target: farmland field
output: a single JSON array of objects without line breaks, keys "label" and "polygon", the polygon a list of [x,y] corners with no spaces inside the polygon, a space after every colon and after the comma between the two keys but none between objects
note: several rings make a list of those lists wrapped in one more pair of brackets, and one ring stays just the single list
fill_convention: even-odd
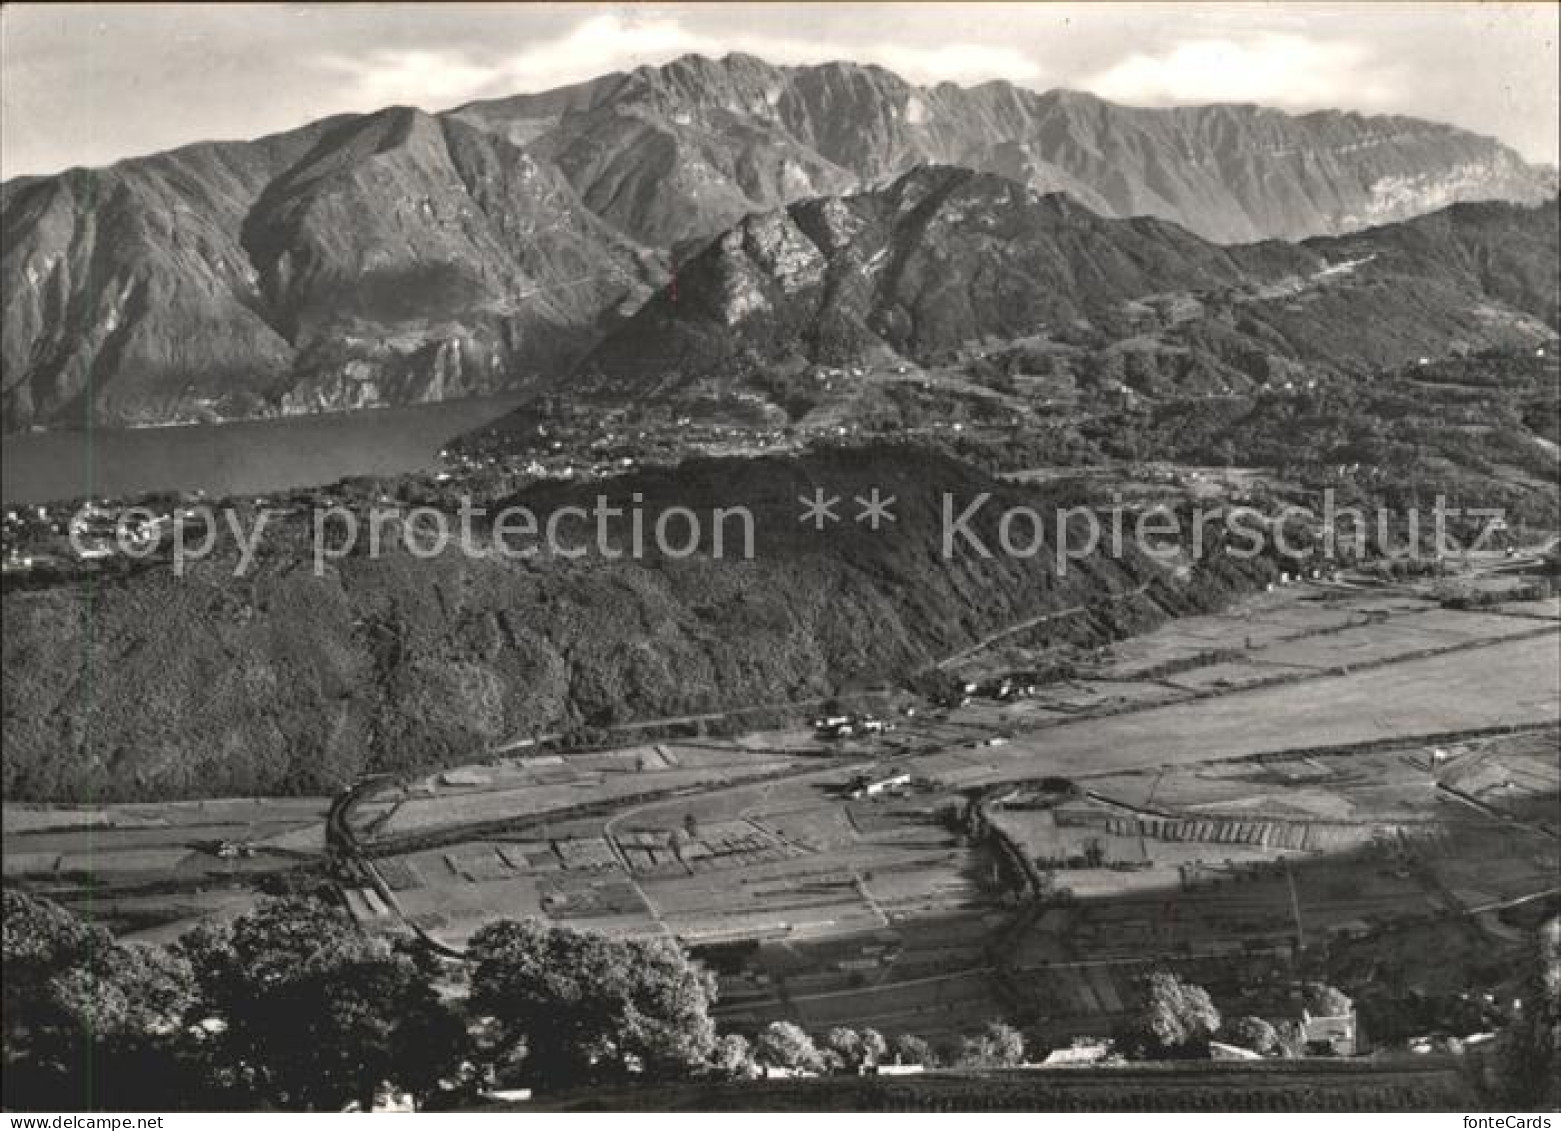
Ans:
[{"label": "farmland field", "polygon": [[[1486,923],[1485,909],[1547,889],[1561,863],[1543,805],[1556,797],[1557,638],[1537,605],[1479,613],[1448,610],[1414,593],[1328,591],[1299,585],[1117,645],[1073,676],[1006,702],[978,697],[960,706],[921,705],[889,735],[822,746],[799,732],[512,759],[380,791],[358,814],[368,837],[389,838],[377,864],[397,906],[364,898],[359,914],[371,925],[394,930],[400,917],[454,946],[491,918],[531,915],[603,933],[678,937],[698,952],[738,945],[743,958],[721,960],[722,1019],[742,1029],[787,1016],[813,1028],[870,1024],[887,1032],[954,1033],[1008,1008],[1037,1013],[1056,1036],[1109,1032],[1147,962],[1182,961],[1209,980],[1289,962],[1294,948],[1436,922]],[[1017,911],[996,854],[960,830],[972,791],[1020,782],[989,814],[993,828],[1052,879],[1062,903],[1040,913]],[[850,796],[853,780],[907,773],[914,787],[872,797]],[[1068,778],[1085,791],[1059,805],[1023,783]],[[441,847],[396,854],[397,836],[438,833]],[[495,819],[524,817],[511,833],[483,832]]]},{"label": "farmland field", "polygon": [[[1010,1010],[1041,1018],[1053,1037],[1109,1032],[1147,963],[1179,963],[1210,981],[1287,964],[1296,947],[1440,929],[1478,932],[1495,948],[1518,942],[1491,911],[1546,891],[1561,865],[1556,849],[1558,660],[1555,624],[1539,601],[1476,612],[1448,610],[1414,592],[1339,591],[1304,585],[1260,595],[1222,614],[1189,618],[1099,652],[1064,678],[1007,699],[979,695],[959,705],[912,700],[889,734],[831,742],[798,730],[575,751],[530,750],[416,778],[365,784],[345,818],[367,855],[342,897],[365,927],[394,934],[412,929],[455,948],[486,922],[526,916],[620,937],[675,937],[719,964],[723,1022],[742,1028],[789,1016],[812,1028],[869,1024],[890,1033],[952,1034]],[[323,799],[63,808],[6,807],[5,871],[68,901],[86,896],[77,873],[95,871],[99,906],[141,937],[172,937],[200,917],[243,911],[263,875],[325,861]],[[1051,905],[1026,905],[999,842],[1051,877]],[[989,831],[972,836],[968,817],[975,797],[990,796]],[[905,783],[868,796],[855,787],[876,777]],[[1066,798],[1045,794],[1042,778],[1074,783]],[[243,855],[217,856],[225,841],[246,846]]]},{"label": "farmland field", "polygon": [[1334,675],[1047,728],[1018,738],[1000,750],[961,758],[973,771],[962,775],[961,784],[981,784],[1053,774],[1082,776],[1216,758],[1239,758],[1269,751],[1350,744],[1390,738],[1523,723],[1544,723],[1556,719],[1561,660],[1553,633],[1501,642],[1474,651],[1435,655],[1347,675]]},{"label": "farmland field", "polygon": [[6,876],[71,906],[92,906],[97,917],[136,938],[170,938],[207,916],[235,914],[254,904],[254,886],[269,875],[319,863],[324,860],[327,798],[234,798],[159,804],[146,803],[66,807],[4,805],[0,859]]}]

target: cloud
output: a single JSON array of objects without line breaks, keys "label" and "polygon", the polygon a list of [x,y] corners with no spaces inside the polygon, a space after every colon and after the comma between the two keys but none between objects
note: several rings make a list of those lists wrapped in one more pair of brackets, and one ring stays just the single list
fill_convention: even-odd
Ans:
[{"label": "cloud", "polygon": [[359,57],[331,54],[320,57],[319,64],[327,70],[347,80],[351,89],[345,101],[349,104],[364,108],[398,104],[434,107],[464,100],[490,83],[495,78],[492,68],[468,59],[460,51],[384,49]]},{"label": "cloud", "polygon": [[539,91],[696,50],[703,41],[669,20],[626,20],[612,13],[584,20],[569,31],[510,54],[496,54],[466,45],[423,49],[387,48],[360,54],[328,53],[318,59],[321,66],[349,83],[348,102],[366,107],[397,103],[435,109],[479,97]]},{"label": "cloud", "polygon": [[1353,42],[1312,40],[1299,35],[1273,33],[1243,41],[1221,38],[1188,39],[1160,53],[1134,53],[1080,84],[1105,97],[1130,104],[1159,105],[1222,102],[1254,102],[1286,108],[1311,108],[1344,104],[1370,109],[1384,106],[1396,99],[1400,73],[1397,65],[1382,63],[1368,47]]},{"label": "cloud", "polygon": [[[842,56],[842,51],[809,39],[763,34],[701,35],[674,19],[606,13],[585,19],[565,33],[508,54],[486,54],[469,47],[383,49],[362,54],[331,53],[320,56],[317,64],[348,85],[344,101],[365,108],[407,103],[435,110],[476,98],[539,91],[646,64],[658,64],[691,52],[716,57],[739,51],[779,64],[817,63]],[[917,83],[952,81],[968,84],[998,78],[1031,83],[1041,78],[1041,68],[1021,50],[1011,47],[956,41],[929,48],[904,43],[858,44],[848,51],[853,61],[878,63]]]},{"label": "cloud", "polygon": [[878,62],[908,79],[924,84],[948,81],[969,85],[998,78],[1021,84],[1035,84],[1043,78],[1042,67],[1018,49],[970,43],[953,42],[931,49],[899,45],[866,46],[860,57]]}]

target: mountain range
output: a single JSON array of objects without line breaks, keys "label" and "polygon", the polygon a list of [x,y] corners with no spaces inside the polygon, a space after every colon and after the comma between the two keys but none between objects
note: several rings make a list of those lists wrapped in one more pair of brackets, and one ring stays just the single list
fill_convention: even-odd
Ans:
[{"label": "mountain range", "polygon": [[[1553,202],[1556,178],[1493,140],[1430,122],[1330,112],[1293,116],[1251,105],[1137,110],[1072,91],[1037,93],[1008,84],[915,86],[880,68],[846,63],[781,68],[737,54],[717,61],[693,56],[540,94],[470,104],[436,116],[406,107],[332,118],[252,142],[204,143],[99,169],[14,179],[0,186],[0,328],[3,338],[0,420],[5,428],[161,423],[412,403],[610,374],[632,347],[728,346],[721,335],[664,325],[684,308],[721,322],[719,295],[834,288],[824,306],[772,301],[767,331],[812,339],[770,352],[854,356],[859,346],[922,359],[963,335],[999,336],[1097,320],[1149,295],[1275,287],[1330,269],[1353,244],[1270,244],[1359,231],[1467,201]],[[1359,239],[1409,242],[1369,278],[1405,267],[1437,296],[1421,321],[1445,324],[1444,339],[1472,338],[1470,305],[1553,321],[1553,299],[1516,304],[1473,231],[1532,224],[1554,248],[1553,207],[1526,221],[1517,212],[1449,213],[1430,227]],[[1459,263],[1434,245],[1433,232],[1473,241]],[[961,261],[956,284],[933,288],[941,255]],[[870,287],[846,277],[877,254],[884,268]],[[1525,282],[1548,278],[1509,237]],[[1403,347],[1420,329],[1386,330]],[[823,328],[792,324],[823,313]]]},{"label": "mountain range", "polygon": [[[1161,219],[1104,219],[1063,194],[1044,195],[1001,177],[958,168],[921,166],[879,191],[813,200],[746,218],[679,267],[676,287],[666,287],[586,357],[569,384],[572,396],[619,403],[760,406],[799,422],[818,401],[850,397],[856,408],[891,386],[899,394],[951,388],[974,361],[1032,374],[1058,373],[1138,386],[1140,392],[1226,393],[1298,377],[1361,375],[1428,355],[1546,342],[1558,326],[1558,213],[1555,205],[1468,204],[1349,236],[1221,247]],[[809,395],[821,378],[833,397]]]}]

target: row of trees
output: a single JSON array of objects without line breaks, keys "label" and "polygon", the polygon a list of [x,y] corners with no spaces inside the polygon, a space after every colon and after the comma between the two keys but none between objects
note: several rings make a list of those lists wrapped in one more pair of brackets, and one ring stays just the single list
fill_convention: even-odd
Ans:
[{"label": "row of trees", "polygon": [[875,1029],[832,1028],[818,1039],[791,1021],[775,1021],[764,1028],[751,1040],[739,1034],[726,1034],[718,1040],[713,1062],[721,1073],[732,1078],[754,1077],[768,1070],[822,1074],[839,1073],[852,1074],[889,1064],[958,1067],[999,1067],[1017,1065],[1025,1061],[1025,1041],[1019,1030],[1000,1022],[991,1022],[975,1035],[937,1046],[916,1034],[899,1034],[889,1039]]},{"label": "row of trees", "polygon": [[[715,979],[669,941],[614,940],[526,921],[490,923],[471,938],[466,966],[456,969],[415,946],[364,933],[342,910],[317,898],[273,898],[228,923],[202,925],[169,947],[122,942],[48,901],[4,890],[4,1105],[13,1109],[228,1110],[337,1110],[354,1102],[369,1108],[383,1084],[411,1093],[421,1107],[438,1097],[448,1104],[498,1082],[548,1089],[704,1074],[739,1080],[765,1071],[854,1072],[889,1063],[1002,1068],[1028,1059],[1023,1034],[995,1021],[976,1034],[934,1047],[921,1037],[839,1027],[817,1037],[788,1021],[773,1022],[752,1037],[718,1033],[711,1016]],[[1206,991],[1169,974],[1154,974],[1115,1038],[1118,1052],[1141,1059],[1204,1055],[1212,1038],[1270,1054],[1294,1053],[1295,1032],[1251,1016],[1224,1021]],[[1493,1094],[1515,1104],[1553,1075],[1561,1013],[1561,937],[1553,925],[1543,937],[1521,1014],[1503,1038],[1489,1084]],[[1349,1004],[1336,990],[1309,987],[1312,1013],[1337,1012]]]},{"label": "row of trees", "polygon": [[[718,1042],[717,1064],[730,1076],[754,1075],[765,1067],[812,1072],[853,1072],[884,1063],[915,1064],[939,1067],[1006,1067],[1042,1059],[1050,1046],[1028,1045],[1023,1033],[1007,1023],[991,1022],[976,1034],[936,1044],[914,1035],[902,1034],[888,1040],[874,1030],[831,1029],[819,1042],[791,1022],[774,1022],[750,1042],[738,1035],[727,1035]],[[1304,1051],[1304,1032],[1299,1022],[1286,1019],[1276,1024],[1254,1015],[1223,1018],[1206,990],[1170,973],[1154,973],[1142,980],[1133,1006],[1113,1035],[1113,1051],[1124,1058],[1141,1060],[1198,1058],[1208,1055],[1210,1043],[1216,1040],[1245,1048],[1265,1056],[1300,1056]],[[1306,985],[1304,1005],[1314,1015],[1337,1015],[1350,1011],[1353,1003],[1337,989],[1320,983]]]}]

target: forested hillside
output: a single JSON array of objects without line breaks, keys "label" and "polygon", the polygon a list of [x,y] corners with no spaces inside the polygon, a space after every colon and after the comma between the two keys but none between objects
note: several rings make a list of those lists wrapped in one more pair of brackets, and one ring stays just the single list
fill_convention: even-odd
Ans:
[{"label": "forested hillside", "polygon": [[[274,539],[253,576],[234,580],[231,554],[201,563],[181,580],[164,565],[118,580],[12,591],[4,597],[4,791],[8,799],[154,798],[331,790],[368,771],[425,768],[481,758],[490,745],[514,737],[830,696],[847,684],[901,678],[989,633],[1049,609],[1098,603],[1097,615],[1070,619],[1056,631],[1085,644],[1149,626],[1168,613],[1206,607],[1266,576],[1267,564],[1218,562],[1178,583],[1138,554],[1074,562],[1062,577],[1050,548],[1031,558],[941,553],[942,493],[968,502],[987,489],[995,498],[971,526],[993,547],[1001,501],[1024,501],[1050,514],[1045,495],[998,483],[956,461],[918,451],[874,448],[817,453],[800,460],[710,461],[622,479],[600,488],[535,488],[520,499],[542,515],[569,501],[591,506],[598,489],[624,504],[638,491],[648,516],[676,503],[708,517],[715,506],[749,506],[755,517],[755,557],[741,561],[738,527],[731,524],[723,561],[705,549],[688,559],[507,561],[452,552],[425,561],[403,552],[345,557],[314,577],[302,534]],[[843,496],[846,521],[821,533],[797,522],[798,499],[817,485]],[[897,523],[875,534],[851,521],[853,498],[875,488],[896,499]]]}]

